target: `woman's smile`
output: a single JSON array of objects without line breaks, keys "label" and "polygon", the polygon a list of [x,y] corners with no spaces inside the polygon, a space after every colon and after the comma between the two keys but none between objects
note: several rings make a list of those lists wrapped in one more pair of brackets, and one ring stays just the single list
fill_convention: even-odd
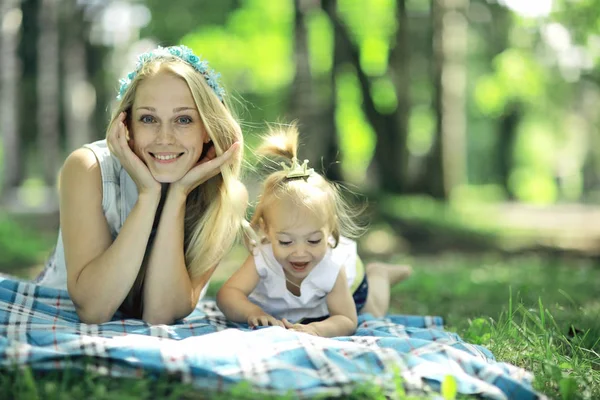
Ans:
[{"label": "woman's smile", "polygon": [[170,164],[175,162],[179,160],[179,158],[185,153],[173,153],[175,152],[166,153],[160,152],[162,153],[156,153],[148,152],[151,156],[157,163],[162,164]]}]

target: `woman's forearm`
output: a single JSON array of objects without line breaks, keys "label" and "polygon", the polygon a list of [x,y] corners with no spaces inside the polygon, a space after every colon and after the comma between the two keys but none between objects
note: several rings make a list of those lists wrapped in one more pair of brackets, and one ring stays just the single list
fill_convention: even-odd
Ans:
[{"label": "woman's forearm", "polygon": [[146,322],[154,324],[169,324],[188,315],[192,312],[198,297],[196,292],[201,288],[194,288],[186,267],[184,251],[184,224],[186,197],[184,193],[170,188],[165,201],[157,232],[148,262],[144,285],[143,300],[144,307],[143,318]]},{"label": "woman's forearm", "polygon": [[117,237],[108,249],[85,266],[73,282],[69,282],[69,292],[76,306],[77,312],[84,323],[101,323],[110,320],[128,294],[138,274],[143,261],[145,251],[152,227],[153,218],[148,216],[154,216],[160,199],[160,194],[141,194],[122,227]]}]

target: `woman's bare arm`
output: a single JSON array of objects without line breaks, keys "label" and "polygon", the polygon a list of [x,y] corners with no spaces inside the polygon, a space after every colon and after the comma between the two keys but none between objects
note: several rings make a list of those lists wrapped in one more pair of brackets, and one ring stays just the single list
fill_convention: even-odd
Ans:
[{"label": "woman's bare arm", "polygon": [[102,180],[99,163],[92,151],[88,149],[78,149],[67,158],[60,174],[60,221],[65,251],[68,290],[81,320],[86,323],[101,323],[110,320],[128,294],[136,278],[142,263],[153,221],[160,198],[160,192],[141,194],[117,237],[113,242],[105,215],[102,208]]},{"label": "woman's bare arm", "polygon": [[143,305],[143,318],[146,322],[154,324],[169,324],[190,314],[193,310],[197,302],[202,289],[217,266],[210,269],[198,279],[192,281],[186,267],[184,251],[184,224],[186,197],[185,193],[169,188],[158,226],[157,232],[149,258],[144,284]]}]

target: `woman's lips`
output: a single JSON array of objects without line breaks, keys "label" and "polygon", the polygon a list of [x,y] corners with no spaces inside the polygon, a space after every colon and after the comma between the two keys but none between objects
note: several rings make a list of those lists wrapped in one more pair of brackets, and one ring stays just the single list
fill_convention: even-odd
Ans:
[{"label": "woman's lips", "polygon": [[151,156],[155,162],[162,164],[168,164],[176,162],[184,153],[150,153]]}]

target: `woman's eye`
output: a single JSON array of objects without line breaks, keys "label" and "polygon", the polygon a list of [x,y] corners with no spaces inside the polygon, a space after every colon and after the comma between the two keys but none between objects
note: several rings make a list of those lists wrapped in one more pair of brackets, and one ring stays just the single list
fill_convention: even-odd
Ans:
[{"label": "woman's eye", "polygon": [[317,244],[321,243],[322,239],[317,239],[319,240],[309,240],[308,242],[313,245],[317,245]]},{"label": "woman's eye", "polygon": [[285,246],[289,245],[293,242],[289,241],[284,241],[280,240],[278,241],[280,245]]},{"label": "woman's eye", "polygon": [[144,115],[140,117],[140,121],[143,123],[152,123],[154,122],[154,118],[152,116],[148,115]]},{"label": "woman's eye", "polygon": [[192,123],[192,119],[190,117],[186,116],[182,116],[177,118],[177,122],[180,124],[182,124],[186,125]]}]

